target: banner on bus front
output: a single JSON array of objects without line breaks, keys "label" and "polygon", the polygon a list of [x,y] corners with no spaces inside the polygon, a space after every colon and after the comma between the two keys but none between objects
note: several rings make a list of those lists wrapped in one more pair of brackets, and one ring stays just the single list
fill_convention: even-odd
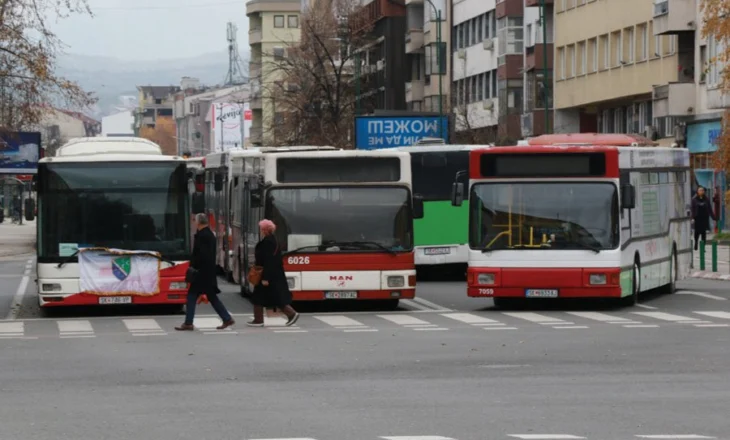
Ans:
[{"label": "banner on bus front", "polygon": [[148,296],[157,295],[160,291],[160,261],[158,252],[134,251],[106,248],[81,248],[79,252],[80,290],[86,293],[103,296],[117,295]]}]

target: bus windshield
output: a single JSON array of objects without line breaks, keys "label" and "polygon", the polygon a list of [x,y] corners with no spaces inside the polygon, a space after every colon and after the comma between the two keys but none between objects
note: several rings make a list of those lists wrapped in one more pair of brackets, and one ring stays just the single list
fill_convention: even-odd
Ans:
[{"label": "bus windshield", "polygon": [[413,192],[423,197],[423,201],[449,201],[451,196],[451,189],[458,171],[464,172],[458,181],[468,185],[469,151],[449,151],[443,152],[433,151],[427,152],[411,153],[411,160]]},{"label": "bus windshield", "polygon": [[407,251],[412,250],[412,215],[408,189],[401,187],[332,187],[276,188],[267,192],[266,217],[273,220],[277,226],[276,235],[283,251],[323,252],[354,251],[364,252]]},{"label": "bus windshield", "polygon": [[497,249],[583,249],[597,251],[617,248],[619,244],[619,202],[616,187],[613,183],[578,182],[501,182],[497,183],[478,183],[473,186],[470,195],[470,247],[487,251]]},{"label": "bus windshield", "polygon": [[38,245],[39,261],[51,262],[71,257],[78,246],[88,247],[93,246],[160,252],[163,257],[171,259],[187,259],[190,253],[188,192],[185,163],[162,163],[118,162],[108,163],[41,164],[39,168],[39,241]]}]

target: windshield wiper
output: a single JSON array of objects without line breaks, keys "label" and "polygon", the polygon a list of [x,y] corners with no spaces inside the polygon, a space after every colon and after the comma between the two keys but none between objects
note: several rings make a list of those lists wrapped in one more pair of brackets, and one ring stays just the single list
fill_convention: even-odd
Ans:
[{"label": "windshield wiper", "polygon": [[361,248],[362,250],[364,246],[374,246],[380,249],[393,255],[397,255],[395,251],[379,243],[372,241],[336,241],[327,241],[322,244],[332,246],[356,246]]},{"label": "windshield wiper", "polygon": [[601,249],[595,246],[579,241],[571,241],[570,244],[574,244],[584,249],[592,251],[597,254],[600,253]]},{"label": "windshield wiper", "polygon": [[66,264],[72,260],[72,259],[78,255],[79,251],[78,248],[74,253],[68,256],[64,257],[64,258],[57,266],[57,268],[61,268]]},{"label": "windshield wiper", "polygon": [[318,248],[322,245],[307,245],[309,246],[305,246],[283,253],[282,257],[283,256],[298,253],[305,250],[314,248]]}]

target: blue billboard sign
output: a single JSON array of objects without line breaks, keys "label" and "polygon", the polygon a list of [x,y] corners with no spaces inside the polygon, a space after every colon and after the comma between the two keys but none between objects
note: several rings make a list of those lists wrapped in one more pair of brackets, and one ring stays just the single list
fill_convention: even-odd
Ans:
[{"label": "blue billboard sign", "polygon": [[37,132],[11,132],[4,134],[0,134],[0,174],[36,174],[41,153],[41,134]]},{"label": "blue billboard sign", "polygon": [[709,121],[711,122],[706,122],[691,124],[687,125],[687,133],[686,144],[688,149],[691,154],[702,153],[711,153],[717,151],[718,148],[717,143],[721,133],[722,127],[721,121]]},{"label": "blue billboard sign", "polygon": [[424,137],[431,137],[442,138],[448,144],[448,117],[430,116],[406,116],[380,117],[364,116],[355,118],[355,145],[357,149],[368,150],[409,146],[414,144]]}]

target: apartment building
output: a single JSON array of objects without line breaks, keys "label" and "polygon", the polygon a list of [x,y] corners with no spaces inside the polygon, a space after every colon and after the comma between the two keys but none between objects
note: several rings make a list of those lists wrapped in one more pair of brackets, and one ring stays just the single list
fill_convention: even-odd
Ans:
[{"label": "apartment building", "polygon": [[287,55],[287,48],[299,42],[301,36],[300,27],[301,12],[306,3],[301,0],[251,0],[246,3],[246,11],[249,21],[250,64],[249,68],[250,86],[250,108],[252,112],[252,126],[250,132],[250,143],[255,146],[276,144],[274,127],[283,116],[282,112],[277,110],[276,96],[272,92],[271,84],[280,79],[280,74],[276,70],[277,62]]},{"label": "apartment building", "polygon": [[654,85],[685,84],[694,80],[694,46],[684,38],[680,41],[677,35],[665,32],[655,18],[655,7],[653,3],[628,0],[556,0],[555,19],[556,72],[554,86],[555,132],[588,132],[648,134],[658,139],[661,144],[668,145],[674,142],[676,127],[674,116],[666,112],[655,113]]},{"label": "apartment building", "polygon": [[139,133],[141,128],[155,129],[158,119],[162,118],[166,121],[173,117],[174,94],[180,91],[180,87],[176,86],[137,86],[138,94],[138,106],[134,113],[135,119],[135,133]]},{"label": "apartment building", "polygon": [[454,110],[454,121],[456,137],[471,140],[495,141],[497,137],[497,126],[499,122],[500,111],[498,86],[499,48],[497,41],[497,17],[495,0],[453,0],[453,21],[451,43],[451,62],[453,70],[452,102]]},{"label": "apartment building", "polygon": [[[406,29],[405,42],[406,64],[406,108],[410,111],[437,112],[441,109],[445,114],[452,107],[450,99],[452,66],[450,60],[450,42],[452,34],[452,0],[406,0]],[[439,102],[444,103],[440,108]]]},{"label": "apartment building", "polygon": [[524,20],[523,103],[524,108],[521,120],[522,137],[536,136],[552,132],[553,125],[552,108],[553,71],[554,51],[553,38],[554,0],[524,0]]},{"label": "apartment building", "polygon": [[357,23],[363,28],[358,30],[369,34],[368,44],[354,49],[358,57],[361,67],[353,79],[354,85],[359,91],[355,104],[360,113],[371,113],[384,110],[406,110],[406,84],[408,77],[408,71],[404,65],[406,54],[404,42],[406,34],[406,3],[389,0],[360,0],[361,8],[358,12]]}]

